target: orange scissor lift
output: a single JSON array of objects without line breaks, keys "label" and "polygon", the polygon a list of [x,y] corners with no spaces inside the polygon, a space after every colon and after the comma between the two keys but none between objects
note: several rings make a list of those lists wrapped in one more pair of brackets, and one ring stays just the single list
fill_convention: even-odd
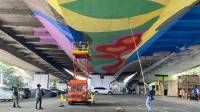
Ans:
[{"label": "orange scissor lift", "polygon": [[[73,45],[73,49],[72,54],[73,54],[75,58],[73,62],[74,74],[74,79],[69,81],[67,84],[69,89],[68,91],[68,95],[67,100],[69,105],[71,105],[75,103],[82,103],[91,104],[90,97],[88,93],[88,85],[87,80],[80,80],[76,77],[78,76],[85,75],[85,77],[88,76],[88,70],[89,52],[89,46],[88,42],[74,42]],[[79,70],[79,66],[81,62],[82,67],[86,67],[82,69],[85,69],[86,71],[84,72],[80,72]]]}]

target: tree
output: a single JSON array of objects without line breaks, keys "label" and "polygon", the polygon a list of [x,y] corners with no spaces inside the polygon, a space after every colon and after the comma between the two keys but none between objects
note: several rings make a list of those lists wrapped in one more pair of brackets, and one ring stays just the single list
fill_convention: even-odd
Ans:
[{"label": "tree", "polygon": [[16,86],[16,84],[19,84],[20,87],[23,87],[24,86],[23,82],[23,78],[21,76],[17,76],[14,74],[15,70],[14,70],[13,66],[0,62],[0,69],[2,70],[3,74],[3,81],[4,85],[11,87]]}]

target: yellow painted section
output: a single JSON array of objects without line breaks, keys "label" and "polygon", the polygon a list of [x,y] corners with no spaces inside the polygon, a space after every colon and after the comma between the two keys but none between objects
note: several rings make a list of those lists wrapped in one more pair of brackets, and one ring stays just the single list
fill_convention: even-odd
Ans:
[{"label": "yellow painted section", "polygon": [[[154,23],[152,27],[148,30],[145,33],[142,37],[142,42],[138,48],[142,46],[152,37],[159,31],[155,30],[158,29],[160,25],[161,25],[167,21],[165,20],[167,20],[186,7],[190,6],[199,0],[152,0],[155,2],[160,3],[165,5],[167,6],[163,8],[152,12],[147,14],[142,15],[128,18],[114,19],[101,19],[84,16],[72,11],[59,6],[59,4],[75,1],[76,0],[47,0],[50,5],[60,14],[63,16],[68,25],[79,31],[88,32],[108,32],[126,30],[131,28],[135,28],[142,25],[148,21],[158,16],[160,16],[158,20]],[[126,59],[135,52],[135,50],[131,53],[122,57],[124,58],[122,59]]]},{"label": "yellow painted section", "polygon": [[68,3],[68,2],[77,1],[75,0],[46,0],[48,3],[50,5],[61,15],[63,16],[63,14],[59,4]]},{"label": "yellow painted section", "polygon": [[[159,22],[157,22],[157,24],[161,24],[165,18],[169,18],[170,17],[181,9],[182,9],[187,6],[189,6],[197,0],[152,0],[155,2],[162,3],[160,4],[166,5],[166,7],[147,14],[142,15],[128,18],[114,19],[102,19],[94,18],[78,14],[79,13],[74,12],[63,7],[59,6],[59,4],[61,4],[69,2],[75,1],[77,0],[47,0],[47,1],[57,12],[63,16],[68,25],[79,31],[92,32],[108,32],[124,30],[137,27],[142,25],[148,21],[158,16],[160,16]],[[130,21],[130,26],[129,24]]]},{"label": "yellow painted section", "polygon": [[[161,9],[147,14],[133,17],[128,18],[116,19],[101,19],[93,18],[81,15],[80,15],[77,13],[67,9],[63,8],[62,8],[64,16],[65,15],[71,15],[69,16],[68,16],[64,19],[66,20],[68,25],[74,27],[72,28],[76,29],[80,31],[91,32],[110,32],[115,31],[126,30],[132,28],[138,27],[142,25],[152,19],[158,16],[163,10]],[[130,26],[129,24],[130,22]]]},{"label": "yellow painted section", "polygon": [[[112,19],[102,19],[94,18],[78,14],[79,13],[74,12],[63,7],[59,6],[59,4],[61,4],[65,1],[64,3],[75,1],[75,0],[48,0],[48,2],[57,12],[63,16],[68,25],[79,31],[92,32],[110,32],[115,31],[126,30],[132,28],[138,27],[142,25],[152,19],[160,15],[164,8],[154,11],[150,13],[138,16],[130,17],[130,18]],[[160,1],[158,0],[157,0],[158,2]],[[130,22],[130,26],[129,24]]]},{"label": "yellow painted section", "polygon": [[161,4],[166,5],[171,1],[169,0],[151,0],[153,1]]}]

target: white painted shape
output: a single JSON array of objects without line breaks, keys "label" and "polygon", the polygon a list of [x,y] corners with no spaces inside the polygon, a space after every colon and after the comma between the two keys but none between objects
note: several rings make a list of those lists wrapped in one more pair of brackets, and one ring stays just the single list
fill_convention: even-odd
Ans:
[{"label": "white painted shape", "polygon": [[46,89],[48,89],[49,79],[49,75],[47,74],[34,74],[33,88],[37,88],[37,84],[40,84],[41,86],[41,88]]},{"label": "white painted shape", "polygon": [[65,83],[57,83],[57,89],[58,89],[63,91],[67,89],[67,84]]},{"label": "white painted shape", "polygon": [[110,89],[111,85],[110,82],[111,84],[111,80],[112,82],[114,77],[112,76],[104,76],[104,79],[102,79],[101,80],[100,75],[91,75],[91,79],[88,80],[88,83],[91,88],[98,87],[104,87],[108,89]]}]

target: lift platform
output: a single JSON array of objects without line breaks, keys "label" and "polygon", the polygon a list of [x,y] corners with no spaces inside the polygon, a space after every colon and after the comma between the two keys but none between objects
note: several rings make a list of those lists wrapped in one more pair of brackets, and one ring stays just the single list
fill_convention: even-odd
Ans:
[{"label": "lift platform", "polygon": [[[68,100],[68,104],[71,105],[75,103],[82,103],[91,104],[90,97],[89,93],[87,80],[80,80],[76,77],[80,75],[80,74],[83,75],[88,76],[88,70],[89,52],[89,46],[88,42],[74,42],[73,45],[73,49],[72,54],[73,54],[75,58],[73,62],[74,74],[74,80],[71,80],[67,83],[69,88],[67,102]],[[86,67],[81,69],[85,70],[84,72],[80,72],[79,69],[79,67]]]}]

